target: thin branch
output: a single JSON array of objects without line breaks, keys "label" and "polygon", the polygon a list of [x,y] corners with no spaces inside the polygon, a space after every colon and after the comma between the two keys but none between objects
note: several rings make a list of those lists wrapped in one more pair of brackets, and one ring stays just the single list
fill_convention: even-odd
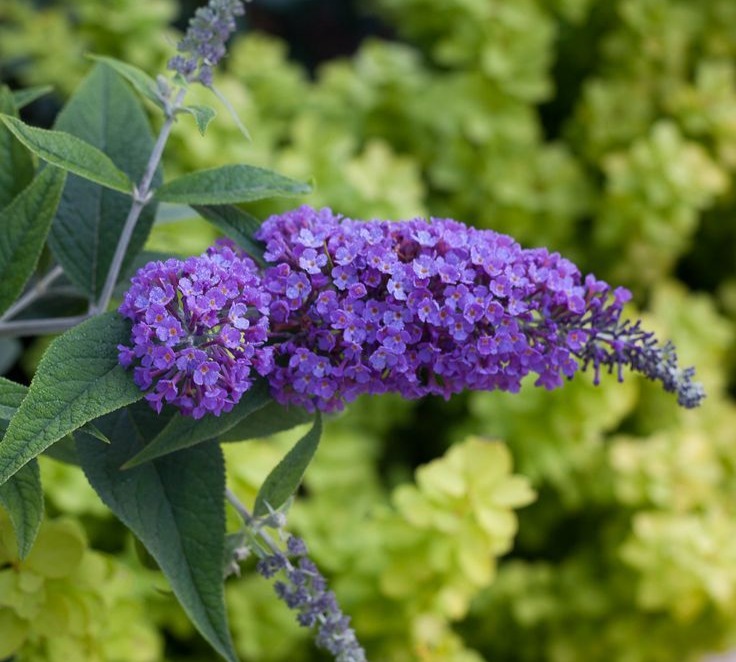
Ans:
[{"label": "thin branch", "polygon": [[91,315],[85,314],[76,316],[52,318],[21,320],[4,322],[0,322],[0,337],[7,337],[28,336],[46,334],[59,333],[69,329],[88,319]]},{"label": "thin branch", "polygon": [[17,313],[26,308],[45,294],[52,283],[63,274],[63,268],[58,265],[52,269],[29,290],[7,309],[0,317],[0,323],[11,318]]},{"label": "thin branch", "polygon": [[186,88],[181,88],[173,102],[167,109],[167,117],[162,127],[140,182],[134,192],[133,202],[127,217],[120,237],[101,293],[97,303],[91,307],[91,313],[101,313],[107,309],[115,287],[129,243],[141,213],[152,197],[151,184],[162,157],[163,151],[175,121],[176,110],[180,107],[186,93]]}]

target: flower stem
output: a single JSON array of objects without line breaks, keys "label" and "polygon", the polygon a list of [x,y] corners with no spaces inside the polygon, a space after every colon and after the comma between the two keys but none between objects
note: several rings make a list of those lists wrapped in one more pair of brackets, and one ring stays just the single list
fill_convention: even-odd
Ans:
[{"label": "flower stem", "polygon": [[182,87],[178,92],[172,104],[167,107],[166,119],[162,127],[153,149],[141,180],[134,193],[133,201],[127,217],[112,260],[103,289],[97,302],[91,309],[91,314],[103,312],[107,309],[122,266],[123,261],[134,230],[141,213],[152,197],[151,185],[173,126],[176,112],[180,108],[186,92],[186,88]]}]

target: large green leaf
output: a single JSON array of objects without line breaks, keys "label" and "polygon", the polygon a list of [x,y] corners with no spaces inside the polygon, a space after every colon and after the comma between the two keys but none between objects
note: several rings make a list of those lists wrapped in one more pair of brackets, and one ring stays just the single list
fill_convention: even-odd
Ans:
[{"label": "large green leaf", "polygon": [[164,105],[158,91],[158,86],[155,80],[140,68],[112,57],[90,54],[86,57],[104,64],[111,68],[118,74],[126,79],[140,94],[154,103],[158,107],[163,109]]},{"label": "large green leaf", "polygon": [[321,416],[317,413],[314,425],[307,434],[298,441],[295,445],[282,459],[267,477],[258,493],[254,507],[254,513],[255,517],[267,515],[270,509],[278,509],[295,493],[300,484],[307,467],[311,461],[318,446],[322,431]]},{"label": "large green leaf", "polygon": [[230,165],[184,175],[163,185],[156,193],[157,198],[161,201],[198,205],[213,205],[253,201],[271,197],[301,195],[310,192],[309,186],[268,170],[246,165]]},{"label": "large green leaf", "polygon": [[[124,223],[131,206],[131,197],[103,187],[98,184],[76,176],[70,176],[65,187],[61,203],[52,227],[49,243],[54,254],[72,282],[90,297],[95,298],[101,293]],[[138,99],[126,83],[113,71],[104,65],[97,65],[83,82],[58,117],[55,127],[77,137],[103,151],[134,181],[138,181],[145,170],[154,142],[149,123]],[[149,204],[142,212],[130,241],[122,269],[126,270],[147,239],[155,216],[155,204]],[[160,171],[154,179],[154,186],[161,181]]]},{"label": "large green leaf", "polygon": [[[43,518],[44,504],[39,471],[37,462],[32,460],[0,487],[0,501],[9,513],[16,535],[20,559],[26,557],[32,546]],[[27,393],[28,387],[0,377],[0,433],[4,433],[10,420]]]},{"label": "large green leaf", "polygon": [[103,152],[80,139],[64,131],[42,129],[30,126],[9,115],[0,114],[0,119],[19,141],[40,158],[52,164],[107,187],[130,194],[132,190],[132,182]]},{"label": "large green leaf", "polygon": [[0,446],[0,485],[24,465],[54,443],[91,420],[137,401],[143,394],[134,383],[131,376],[118,364],[117,345],[129,341],[130,327],[128,322],[114,311],[93,318],[70,330],[53,341],[41,360],[27,395],[10,423]]},{"label": "large green leaf", "polygon": [[[34,164],[29,152],[13,135],[4,125],[0,125],[0,167],[0,210],[4,207],[30,183],[34,174]],[[0,86],[0,112],[10,116],[17,117],[17,108],[14,96],[6,86]]]},{"label": "large green leaf", "polygon": [[235,442],[267,437],[278,432],[284,431],[308,422],[313,419],[313,415],[300,407],[292,406],[286,407],[272,400],[265,406],[244,419],[228,430],[221,432],[218,439],[222,442]]},{"label": "large green leaf", "polygon": [[265,252],[265,244],[253,238],[253,234],[260,228],[260,222],[253,216],[233,205],[192,205],[192,208],[204,218],[212,223],[232,239],[260,264],[264,265],[263,253]]},{"label": "large green leaf", "polygon": [[161,431],[151,439],[150,443],[126,464],[124,468],[130,468],[151,460],[214,438],[227,431],[252,414],[266,405],[270,400],[269,390],[265,380],[259,380],[230,412],[219,416],[206,416],[198,420],[176,413]]},{"label": "large green leaf", "polygon": [[5,311],[21,292],[35,269],[60,199],[66,176],[66,172],[50,166],[43,169],[27,188],[23,191],[6,207],[0,213],[0,313]]},{"label": "large green leaf", "polygon": [[25,465],[6,482],[0,486],[0,502],[8,512],[16,534],[19,555],[21,559],[25,558],[32,548],[43,518],[44,508],[44,501],[38,462],[34,459]]},{"label": "large green leaf", "polygon": [[231,662],[237,661],[228,630],[224,599],[222,567],[225,543],[225,516],[224,503],[225,481],[224,463],[220,449],[215,442],[203,443],[126,471],[119,468],[145,445],[148,427],[135,419],[135,406],[107,416],[95,423],[113,443],[108,446],[87,435],[77,434],[77,451],[89,482],[112,511],[141,541],[164,573],[183,608],[204,637],[222,657]]}]

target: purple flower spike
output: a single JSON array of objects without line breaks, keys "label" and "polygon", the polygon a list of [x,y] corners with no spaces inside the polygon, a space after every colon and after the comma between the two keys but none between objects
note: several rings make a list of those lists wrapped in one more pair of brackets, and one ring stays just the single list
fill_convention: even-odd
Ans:
[{"label": "purple flower spike", "polygon": [[223,240],[200,257],[151,263],[138,271],[119,311],[134,322],[130,346],[119,346],[121,365],[134,367],[134,380],[141,389],[150,390],[145,399],[159,412],[167,402],[186,414],[198,419],[208,413],[216,415],[231,410],[253,383],[254,374],[266,375],[273,367],[273,349],[264,346],[267,336],[270,295],[263,292],[256,265],[230,242]]},{"label": "purple flower spike", "polygon": [[169,61],[168,68],[180,74],[190,81],[198,81],[207,86],[212,86],[212,69],[224,57],[226,50],[225,44],[236,28],[236,17],[244,14],[244,3],[239,0],[211,0],[207,6],[198,9],[189,23],[188,30],[177,46],[179,53]]},{"label": "purple flower spike", "polygon": [[336,662],[365,662],[367,658],[363,649],[358,641],[354,630],[350,626],[350,619],[341,611],[334,593],[327,588],[327,582],[316,566],[308,557],[308,550],[303,540],[290,535],[287,541],[286,552],[275,551],[261,559],[257,565],[257,570],[264,578],[271,578],[278,574],[286,579],[274,582],[274,589],[280,599],[284,601],[289,608],[297,612],[296,618],[301,627],[318,628],[315,640],[320,648],[332,654]]},{"label": "purple flower spike", "polygon": [[[536,384],[552,390],[580,369],[592,367],[597,381],[602,367],[621,375],[624,365],[662,383],[686,407],[696,407],[705,395],[701,385],[692,381],[693,369],[680,370],[672,345],[660,346],[636,324],[621,320],[622,309],[631,294],[588,276],[584,280],[574,263],[544,249],[523,249],[509,236],[469,227],[448,219],[361,222],[339,217],[327,209],[315,210],[306,206],[266,220],[256,236],[266,243],[265,259],[274,264],[263,274],[264,288],[272,293],[271,318],[280,341],[274,345],[275,368],[268,377],[276,400],[328,412],[342,409],[345,403],[364,393],[398,392],[408,399],[434,394],[446,397],[465,389],[517,391],[527,373],[537,374]],[[317,372],[315,357],[322,358]]]}]

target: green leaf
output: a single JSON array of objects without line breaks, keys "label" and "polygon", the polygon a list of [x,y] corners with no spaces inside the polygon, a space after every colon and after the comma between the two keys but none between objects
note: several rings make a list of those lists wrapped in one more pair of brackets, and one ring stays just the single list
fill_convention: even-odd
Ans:
[{"label": "green leaf", "polygon": [[227,98],[218,90],[213,86],[209,86],[208,88],[218,99],[225,107],[231,116],[237,127],[246,139],[246,140],[251,141],[251,136],[234,108]]},{"label": "green leaf", "polygon": [[23,352],[23,344],[16,338],[0,338],[0,374],[4,374],[10,371],[10,370]]},{"label": "green leaf", "polygon": [[[0,177],[0,209],[8,204],[32,181],[34,174],[34,164],[30,153],[13,135],[4,125],[0,125]],[[14,96],[6,86],[0,86],[0,112],[10,116],[17,117],[17,107]]]},{"label": "green leaf", "polygon": [[244,396],[231,412],[217,416],[207,416],[198,420],[184,416],[178,413],[173,416],[168,424],[151,441],[145,448],[122,467],[127,469],[178,450],[192,446],[214,438],[234,427],[241,421],[266,405],[270,400],[269,390],[265,380],[258,380]]},{"label": "green leaf", "polygon": [[216,115],[216,111],[212,108],[208,106],[196,105],[190,105],[179,108],[180,112],[185,112],[191,114],[194,118],[200,133],[203,137],[205,134],[209,123],[213,120]]},{"label": "green leaf", "polygon": [[258,517],[267,515],[270,508],[275,510],[281,507],[296,491],[308,466],[312,459],[319,443],[322,427],[320,414],[317,413],[314,424],[310,431],[296,443],[294,447],[287,453],[267,477],[257,495],[254,507],[254,515]]},{"label": "green leaf", "polygon": [[83,434],[78,434],[78,453],[88,480],[112,512],[139,538],[167,578],[175,595],[192,621],[204,637],[222,657],[231,662],[238,661],[228,631],[224,597],[222,566],[225,548],[225,513],[224,504],[225,478],[224,463],[220,449],[215,442],[200,444],[127,471],[121,471],[120,466],[143,447],[147,440],[142,433],[147,427],[138,423],[135,417],[136,406],[117,412],[98,421],[98,426],[113,442],[108,447]]},{"label": "green leaf", "polygon": [[40,158],[52,164],[107,187],[130,194],[132,190],[132,182],[104,153],[82,140],[68,133],[62,131],[48,130],[32,127],[9,115],[0,114],[0,119],[19,141]]},{"label": "green leaf", "polygon": [[35,269],[60,200],[66,176],[65,172],[54,167],[45,167],[25,190],[20,193],[7,207],[0,212],[0,313],[5,311],[21,292]]},{"label": "green leaf", "polygon": [[13,97],[16,108],[21,109],[38,99],[53,91],[53,87],[49,85],[43,85],[41,86],[36,86],[19,90],[13,92]]},{"label": "green leaf", "polygon": [[37,460],[32,460],[24,466],[5,483],[0,486],[0,501],[9,513],[16,535],[19,555],[21,559],[25,558],[30,551],[35,540],[43,518],[44,508],[43,492]]},{"label": "green leaf", "polygon": [[155,194],[160,201],[200,205],[223,204],[253,201],[276,196],[289,196],[305,194],[311,190],[309,186],[268,170],[246,165],[230,165],[201,171],[182,176],[162,186]]},{"label": "green leaf", "polygon": [[192,208],[204,218],[212,223],[238,244],[246,253],[263,266],[266,264],[263,255],[265,248],[265,244],[253,238],[253,233],[259,229],[261,224],[257,219],[234,205],[193,205]]},{"label": "green leaf", "polygon": [[80,462],[76,452],[75,442],[73,437],[75,433],[64,437],[43,451],[44,455],[56,461],[75,466],[79,466]]},{"label": "green leaf", "polygon": [[0,376],[0,420],[10,421],[13,416],[28,392],[28,387]]},{"label": "green leaf", "polygon": [[92,54],[87,54],[88,58],[106,65],[110,67],[121,76],[127,80],[140,94],[154,103],[159,108],[164,109],[164,105],[160,96],[158,86],[155,80],[144,71],[137,67],[126,62],[111,57]]},{"label": "green leaf", "polygon": [[143,394],[134,383],[131,376],[118,364],[117,345],[129,341],[130,327],[128,322],[114,311],[93,318],[68,331],[52,342],[41,360],[26,397],[11,421],[0,445],[0,485],[30,460],[66,435],[94,419],[139,400]]},{"label": "green leaf", "polygon": [[[70,279],[82,292],[94,300],[100,295],[121,233],[131,205],[130,197],[76,176],[69,176],[49,239],[52,251]],[[139,100],[126,83],[105,65],[97,65],[83,81],[58,117],[55,128],[67,132],[104,151],[133,181],[139,181],[145,170],[154,142],[148,120]],[[142,212],[130,241],[122,267],[123,273],[143,247],[154,221],[156,204],[148,204]],[[160,170],[154,178],[154,187],[162,181]]]},{"label": "green leaf", "polygon": [[[32,546],[42,521],[44,509],[43,494],[38,465],[32,460],[0,487],[0,502],[9,513],[16,534],[19,555],[21,559],[26,557]],[[28,387],[0,377],[0,432],[4,432],[9,421],[28,392]]]},{"label": "green leaf", "polygon": [[302,408],[294,406],[287,407],[272,401],[265,406],[241,421],[236,425],[219,435],[219,441],[224,442],[236,442],[267,437],[276,433],[288,430],[299,425],[306,423],[312,419],[313,415]]}]

